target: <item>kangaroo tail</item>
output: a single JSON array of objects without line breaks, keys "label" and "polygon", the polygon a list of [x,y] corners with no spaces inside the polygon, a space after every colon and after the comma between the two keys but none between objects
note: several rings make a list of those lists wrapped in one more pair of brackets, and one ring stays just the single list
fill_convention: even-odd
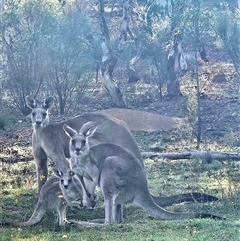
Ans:
[{"label": "kangaroo tail", "polygon": [[134,200],[134,202],[144,209],[149,215],[157,219],[166,220],[173,220],[184,219],[203,218],[222,219],[221,217],[211,214],[201,213],[197,213],[193,212],[189,213],[171,212],[164,209],[157,205],[153,200],[149,194],[149,197],[142,198],[137,200]]},{"label": "kangaroo tail", "polygon": [[195,201],[200,202],[208,202],[217,201],[218,199],[217,197],[210,195],[202,193],[197,192],[193,192],[191,193],[185,193],[177,195],[168,196],[164,197],[155,196],[151,194],[153,201],[158,205],[162,207],[171,206],[169,205],[176,204],[188,201],[193,202]]},{"label": "kangaroo tail", "polygon": [[28,221],[24,222],[21,222],[13,223],[12,226],[21,226],[19,227],[27,226],[31,226],[36,224],[39,223],[46,212],[46,210],[41,207],[40,206],[38,203],[31,217]]}]

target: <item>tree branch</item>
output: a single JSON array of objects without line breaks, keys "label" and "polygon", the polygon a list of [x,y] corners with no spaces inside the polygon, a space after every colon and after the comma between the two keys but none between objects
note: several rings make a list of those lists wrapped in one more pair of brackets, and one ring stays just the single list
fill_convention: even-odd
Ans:
[{"label": "tree branch", "polygon": [[5,157],[1,157],[0,160],[1,162],[6,163],[15,163],[22,162],[26,162],[34,160],[34,157],[31,155],[27,155],[29,156],[21,156]]},{"label": "tree branch", "polygon": [[[189,159],[201,159],[205,160],[209,163],[210,163],[214,160],[221,161],[240,161],[240,154],[236,153],[229,153],[217,152],[203,151],[193,150],[189,150],[184,152],[178,153],[169,153],[149,152],[141,152],[143,159],[154,158],[162,158],[170,160]],[[26,162],[31,161],[34,159],[32,155],[27,155],[29,156],[20,156],[6,157],[2,157],[1,156],[0,161],[4,163],[11,163]]]},{"label": "tree branch", "polygon": [[240,161],[240,154],[232,153],[228,153],[216,152],[204,151],[190,150],[188,151],[187,151],[179,153],[169,153],[149,152],[143,152],[141,153],[143,158],[145,159],[150,158],[155,158],[155,157],[159,158],[163,158],[171,160],[186,159],[196,159],[196,158],[205,160],[209,163],[210,163],[214,160],[223,161],[231,160],[236,161]]}]

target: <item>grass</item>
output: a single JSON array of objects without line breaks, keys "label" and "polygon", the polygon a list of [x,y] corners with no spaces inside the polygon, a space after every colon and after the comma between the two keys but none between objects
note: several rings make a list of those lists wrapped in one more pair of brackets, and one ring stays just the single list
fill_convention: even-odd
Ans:
[{"label": "grass", "polygon": [[[67,230],[63,229],[54,232],[52,231],[44,231],[41,227],[35,228],[17,229],[19,230],[11,229],[7,233],[5,228],[1,234],[5,236],[2,240],[7,241],[13,240],[15,241],[26,240],[37,241],[42,240],[46,241],[59,240],[76,240],[80,241],[91,240],[122,240],[137,241],[142,240],[147,241],[160,240],[166,241],[195,240],[217,240],[226,241],[233,240],[238,241],[239,229],[239,224],[235,225],[229,222],[224,221],[216,222],[209,220],[203,222],[200,220],[195,221],[189,220],[191,221],[171,222],[161,222],[151,221],[151,226],[147,223],[139,223],[119,225],[110,225],[101,229],[96,228],[86,229],[73,227]],[[211,231],[209,228],[210,225]]]},{"label": "grass", "polygon": [[[166,162],[158,160],[146,160],[146,166],[150,188],[154,194],[167,195],[183,192],[196,191],[202,191],[217,196],[223,200],[213,203],[190,203],[183,205],[174,205],[167,210],[180,212],[187,211],[197,211],[208,212],[225,217],[227,220],[212,220],[208,219],[194,220],[164,221],[155,220],[138,207],[128,204],[124,209],[124,223],[120,224],[114,224],[99,228],[87,228],[76,226],[72,226],[58,227],[55,216],[51,213],[46,214],[41,222],[35,226],[31,227],[18,228],[12,227],[0,227],[0,241],[52,241],[69,240],[73,241],[108,240],[121,241],[119,240],[156,241],[173,241],[201,241],[236,241],[240,240],[240,224],[239,215],[240,207],[239,182],[231,176],[235,173],[235,178],[239,177],[237,172],[230,172],[232,165],[226,167],[221,165],[217,169],[210,172],[198,160],[192,161],[187,160]],[[23,221],[28,220],[32,213],[37,201],[35,175],[31,172],[25,172],[26,168],[33,170],[33,162],[28,163],[8,164],[2,162],[2,176],[1,183],[2,187],[0,191],[1,209],[0,219],[6,221]],[[80,210],[74,211],[68,210],[67,215],[69,219],[76,219],[87,220],[95,218],[100,218],[104,216],[104,210],[102,206],[102,197],[98,192],[97,205],[94,211]]]}]

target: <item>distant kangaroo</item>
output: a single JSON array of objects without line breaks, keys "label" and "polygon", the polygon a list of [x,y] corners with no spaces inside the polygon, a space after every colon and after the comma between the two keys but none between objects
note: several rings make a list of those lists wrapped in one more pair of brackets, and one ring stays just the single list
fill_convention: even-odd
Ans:
[{"label": "distant kangaroo", "polygon": [[[60,123],[49,123],[49,110],[53,104],[53,97],[49,97],[42,102],[40,102],[27,95],[26,100],[28,107],[32,109],[31,116],[33,131],[32,137],[33,155],[36,162],[38,183],[38,194],[40,192],[42,185],[47,181],[48,171],[47,158],[51,159],[54,164],[55,168],[63,172],[65,172],[68,168],[68,163],[65,159],[70,157],[69,148],[69,139],[63,130],[63,125],[66,124],[74,129],[79,130],[82,126],[84,124],[90,121],[94,121],[98,125],[97,129],[88,141],[90,147],[98,143],[109,142],[125,147],[139,160],[142,166],[144,166],[140,151],[135,140],[124,122],[109,116],[90,113],[77,116],[76,117]],[[162,207],[186,201],[214,201],[218,199],[210,195],[195,192],[193,193],[188,193],[166,197],[156,197],[152,196],[155,202]],[[86,184],[87,190],[91,195],[90,200],[87,195],[87,192],[83,191],[83,202],[84,206],[90,206],[94,203],[93,199],[96,185],[95,181],[89,180],[85,178],[84,183]],[[92,176],[98,176],[93,173],[97,172],[97,168],[92,168]]]},{"label": "distant kangaroo", "polygon": [[46,183],[42,187],[39,196],[37,204],[31,217],[28,221],[24,222],[5,223],[5,225],[9,226],[29,226],[34,225],[40,222],[44,215],[48,211],[56,211],[58,214],[58,222],[59,226],[61,226],[68,222],[66,216],[66,206],[81,208],[82,204],[82,188],[81,183],[77,176],[74,176],[74,172],[70,171],[65,174],[61,174],[61,172],[55,171],[55,174],[59,177],[53,176],[48,179]]},{"label": "distant kangaroo", "polygon": [[89,138],[93,135],[97,128],[97,124],[93,122],[90,122],[83,125],[79,132],[64,124],[64,130],[70,137],[70,150],[71,152],[70,167],[74,172],[87,178],[91,175],[91,168],[97,168],[99,175],[90,177],[97,180],[104,197],[105,213],[105,223],[117,222],[119,223],[123,221],[123,204],[130,202],[135,203],[153,217],[157,219],[168,220],[198,218],[205,218],[222,219],[219,217],[211,214],[201,213],[178,213],[166,211],[155,203],[149,191],[145,171],[140,161],[127,149],[118,145],[111,143],[101,143],[90,147],[88,142]]}]

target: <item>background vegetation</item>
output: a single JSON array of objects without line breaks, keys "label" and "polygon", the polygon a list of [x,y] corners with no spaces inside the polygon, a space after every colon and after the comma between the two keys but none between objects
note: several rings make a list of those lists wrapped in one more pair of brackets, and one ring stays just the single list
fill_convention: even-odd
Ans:
[{"label": "background vegetation", "polygon": [[[24,99],[29,94],[40,99],[50,95],[55,97],[55,106],[51,113],[51,121],[58,121],[79,113],[104,109],[120,105],[107,90],[101,74],[104,66],[102,47],[104,36],[109,55],[108,69],[122,99],[121,106],[133,109],[144,110],[164,115],[186,118],[189,124],[184,129],[133,132],[141,150],[148,151],[178,152],[187,149],[199,148],[203,150],[240,153],[240,121],[239,40],[239,1],[229,0],[206,1],[202,0],[111,1],[49,0],[6,0],[1,2],[0,32],[1,36],[0,49],[1,60],[0,77],[0,157],[27,156],[31,151],[31,127],[26,118],[29,112]],[[160,195],[166,195],[192,191],[202,191],[217,196],[222,200],[212,204],[195,204],[175,205],[168,210],[181,211],[201,210],[223,216],[227,219],[220,221],[208,220],[160,221],[151,219],[140,209],[128,204],[124,211],[125,222],[120,225],[111,225],[102,229],[73,227],[57,228],[53,214],[48,214],[38,226],[26,228],[0,228],[0,241],[37,240],[192,240],[236,241],[240,239],[240,223],[239,219],[240,205],[240,163],[229,160],[223,162],[204,160],[195,160],[169,161],[156,159],[145,161],[151,192]],[[10,221],[23,221],[29,218],[37,202],[35,168],[34,161],[15,164],[1,162],[0,219]],[[103,216],[102,198],[99,192],[97,209],[93,211],[68,212],[68,217],[86,220]],[[175,36],[181,43],[181,61],[177,69],[169,56],[176,56],[174,50]],[[127,34],[121,27],[123,20],[123,4],[129,4],[126,14]],[[180,65],[186,62],[187,71]],[[104,6],[104,12],[99,10],[100,5]]]}]

